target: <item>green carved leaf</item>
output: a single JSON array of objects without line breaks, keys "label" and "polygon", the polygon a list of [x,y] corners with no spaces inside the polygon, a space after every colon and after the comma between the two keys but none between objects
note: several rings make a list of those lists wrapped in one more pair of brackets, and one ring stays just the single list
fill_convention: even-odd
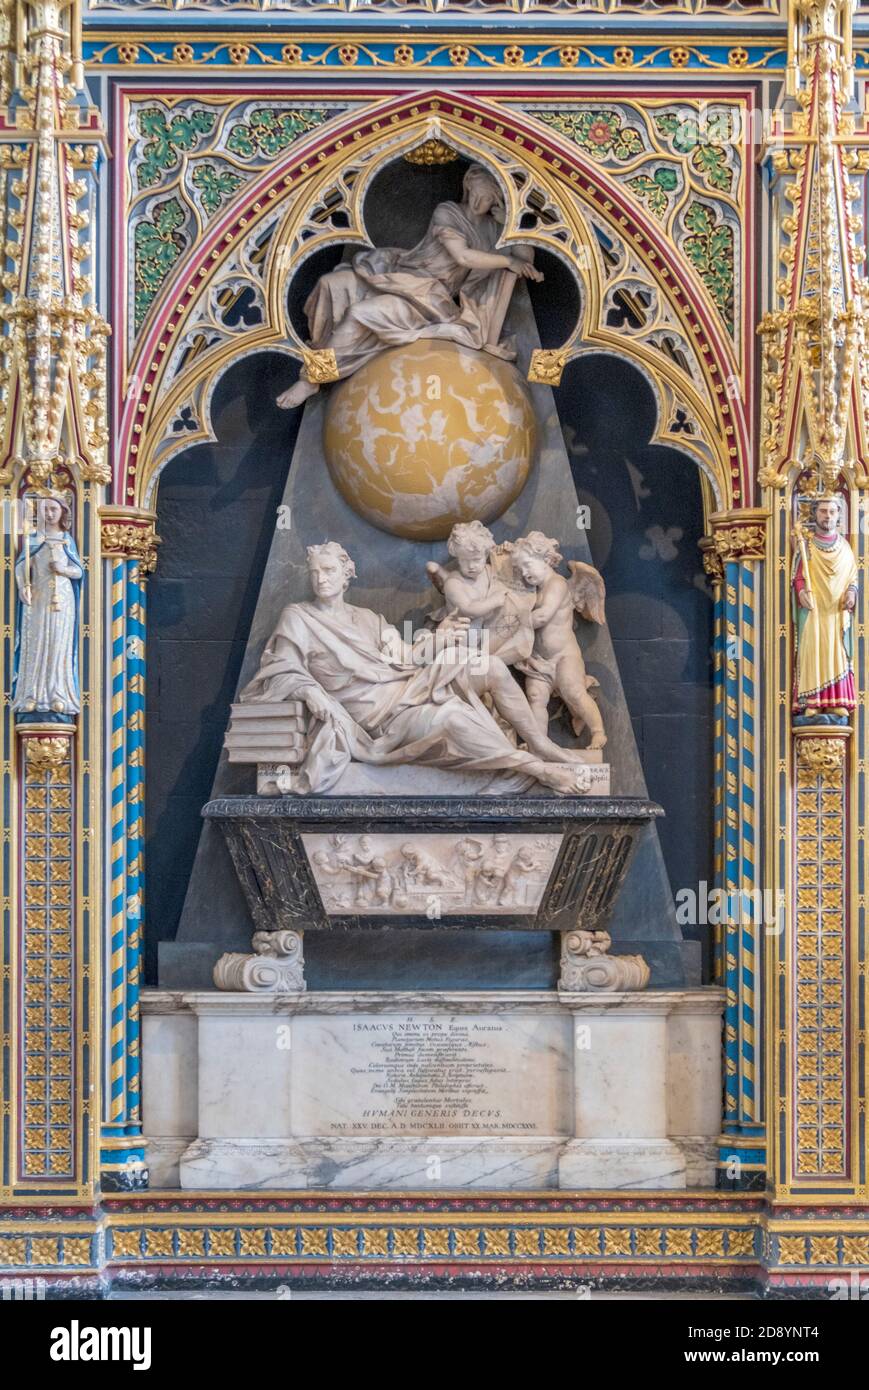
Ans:
[{"label": "green carved leaf", "polygon": [[734,326],[734,237],[732,227],[724,222],[717,221],[712,210],[705,205],[695,202],[688,206],[684,220],[687,235],[681,243],[681,248],[695,267],[731,332]]},{"label": "green carved leaf", "polygon": [[194,149],[202,137],[212,131],[216,118],[215,113],[204,109],[193,109],[187,113],[179,112],[167,123],[165,113],[159,108],[149,108],[139,113],[138,124],[140,134],[148,138],[143,148],[141,158],[134,168],[139,188],[149,188],[159,183],[162,173],[172,170],[179,164],[181,153]]},{"label": "green carved leaf", "polygon": [[325,109],[276,111],[269,107],[253,111],[248,122],[240,122],[232,127],[227,142],[228,151],[243,159],[251,158],[256,155],[273,156],[283,151],[302,135],[316,128],[328,118],[329,112]]},{"label": "green carved leaf", "polygon": [[658,131],[662,136],[671,137],[677,132],[681,123],[679,117],[671,113],[655,115],[655,123]]},{"label": "green carved leaf", "polygon": [[136,225],[134,235],[134,266],[135,288],[134,306],[135,328],[139,329],[152,302],[186,245],[186,239],[180,232],[185,220],[185,210],[175,197],[156,205],[150,220],[143,220]]},{"label": "green carved leaf", "polygon": [[666,214],[669,202],[669,196],[678,186],[678,177],[674,169],[662,167],[655,170],[652,175],[641,174],[626,181],[628,185],[656,217],[663,218]]},{"label": "green carved leaf", "polygon": [[731,170],[727,164],[724,150],[719,146],[709,144],[698,146],[692,155],[691,162],[701,175],[708,186],[719,191],[729,192],[732,179]]},{"label": "green carved leaf", "polygon": [[728,163],[726,149],[732,135],[730,121],[725,113],[713,114],[705,124],[702,130],[697,120],[692,117],[683,118],[671,113],[656,115],[655,121],[659,134],[669,141],[673,149],[682,154],[690,156],[690,164],[708,188],[729,193],[733,179],[733,173]]},{"label": "green carved leaf", "polygon": [[192,182],[200,194],[202,204],[207,214],[211,216],[219,209],[223,202],[231,196],[244,181],[242,176],[228,169],[222,169],[211,163],[199,163],[193,171]]}]

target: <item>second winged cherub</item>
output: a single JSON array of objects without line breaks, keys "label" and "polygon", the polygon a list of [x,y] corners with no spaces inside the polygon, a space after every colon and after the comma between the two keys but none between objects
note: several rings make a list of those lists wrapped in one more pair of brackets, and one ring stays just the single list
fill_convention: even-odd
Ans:
[{"label": "second winged cherub", "polygon": [[574,610],[587,619],[598,624],[604,624],[605,585],[602,577],[593,566],[577,561],[569,561],[570,579],[566,579],[556,571],[563,560],[556,541],[536,530],[513,543],[511,553],[514,567],[527,585],[538,592],[531,612],[534,640],[532,655],[519,666],[526,674],[526,695],[542,729],[548,729],[548,706],[552,695],[560,696],[571,715],[574,733],[579,735],[587,725],[591,736],[590,749],[602,749],[607,741],[601,714],[588,689],[594,682],[586,673],[584,659],[575,635],[573,622]]}]

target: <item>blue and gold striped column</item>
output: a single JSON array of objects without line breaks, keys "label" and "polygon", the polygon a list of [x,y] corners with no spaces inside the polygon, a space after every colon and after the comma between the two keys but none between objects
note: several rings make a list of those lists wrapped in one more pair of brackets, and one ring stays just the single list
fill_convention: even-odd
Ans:
[{"label": "blue and gold striped column", "polygon": [[766,524],[763,512],[744,510],[711,517],[712,534],[705,547],[704,561],[715,586],[713,675],[714,685],[714,809],[716,913],[715,978],[725,990],[723,1130],[718,1159],[718,1186],[748,1191],[765,1185],[760,982],[764,932],[775,929],[777,907],[761,880],[756,755],[759,735],[758,654],[760,571],[765,556]]},{"label": "blue and gold striped column", "polygon": [[101,1172],[104,1189],[145,1187],[147,1172],[141,1129],[139,997],[143,949],[144,783],[146,580],[157,559],[153,514],[106,506],[101,512],[103,554],[107,562],[110,617],[108,628],[108,666],[110,687],[108,699],[109,867],[106,990],[106,1077],[104,1093]]}]

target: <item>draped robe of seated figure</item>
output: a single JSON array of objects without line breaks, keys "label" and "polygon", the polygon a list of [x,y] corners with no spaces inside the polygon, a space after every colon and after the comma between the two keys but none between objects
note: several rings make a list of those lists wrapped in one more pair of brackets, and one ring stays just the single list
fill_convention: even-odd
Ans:
[{"label": "draped robe of seated figure", "polygon": [[[502,193],[495,179],[481,165],[472,165],[465,174],[462,203],[444,202],[436,207],[423,239],[413,249],[377,248],[358,253],[351,262],[321,276],[304,305],[312,350],[334,350],[339,379],[348,377],[386,348],[408,344],[422,338],[445,340],[513,361],[517,353],[512,340],[501,341],[501,330],[517,277],[542,280],[525,247],[512,248],[509,255],[494,251],[502,232]],[[285,409],[297,405],[319,389],[303,372],[300,380],[277,400]]]}]

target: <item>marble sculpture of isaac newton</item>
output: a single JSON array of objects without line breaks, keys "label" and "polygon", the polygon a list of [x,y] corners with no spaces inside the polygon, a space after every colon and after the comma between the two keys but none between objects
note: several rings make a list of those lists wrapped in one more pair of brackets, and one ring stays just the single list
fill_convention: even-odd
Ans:
[{"label": "marble sculpture of isaac newton", "polygon": [[[451,614],[436,629],[439,640],[432,658],[429,642],[416,651],[378,613],[346,603],[345,592],[355,574],[354,562],[340,544],[329,542],[307,548],[313,600],[287,605],[266,648],[258,672],[241,694],[242,703],[304,702],[312,720],[304,761],[280,789],[303,794],[328,792],[352,760],[378,765],[409,764],[459,770],[510,772],[561,794],[577,794],[589,789],[588,773],[574,751],[559,747],[541,730],[521,689],[500,657],[489,655],[482,660],[461,638],[468,620]],[[482,701],[488,695],[499,715],[526,744],[518,748]]]}]

